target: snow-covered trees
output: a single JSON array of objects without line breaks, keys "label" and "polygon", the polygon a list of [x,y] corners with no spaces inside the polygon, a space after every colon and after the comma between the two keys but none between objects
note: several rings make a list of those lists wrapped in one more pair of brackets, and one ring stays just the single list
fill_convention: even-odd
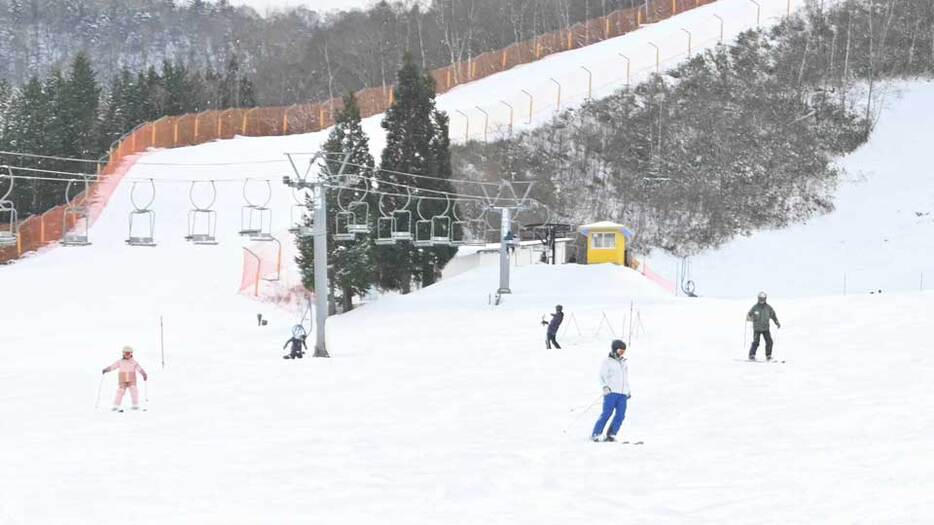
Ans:
[{"label": "snow-covered trees", "polygon": [[[634,88],[559,115],[552,124],[512,139],[489,144],[472,143],[455,150],[457,170],[464,173],[489,173],[537,181],[536,197],[577,220],[612,219],[632,225],[639,233],[636,241],[642,248],[659,247],[684,256],[761,228],[782,226],[830,210],[837,174],[833,159],[854,149],[865,140],[872,124],[867,118],[865,80],[896,76],[918,66],[918,24],[906,24],[910,2],[870,8],[868,1],[856,0],[823,11],[817,6],[767,32],[746,32],[732,45],[718,47]],[[876,23],[870,32],[869,16],[890,20],[888,34]],[[875,59],[870,59],[868,42],[873,31],[877,46]]]}]

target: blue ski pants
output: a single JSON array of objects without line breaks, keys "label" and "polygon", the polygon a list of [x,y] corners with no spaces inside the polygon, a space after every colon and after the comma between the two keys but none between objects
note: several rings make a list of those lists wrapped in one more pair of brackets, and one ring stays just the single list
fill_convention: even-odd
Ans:
[{"label": "blue ski pants", "polygon": [[601,435],[615,409],[615,413],[607,435],[610,436],[615,436],[618,432],[625,417],[628,399],[626,395],[617,393],[609,393],[604,396],[602,413],[596,423],[592,435]]}]

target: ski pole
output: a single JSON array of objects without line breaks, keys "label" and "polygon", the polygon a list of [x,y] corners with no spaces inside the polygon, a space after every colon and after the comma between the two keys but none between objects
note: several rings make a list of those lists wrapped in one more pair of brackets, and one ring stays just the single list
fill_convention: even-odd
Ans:
[{"label": "ski pole", "polygon": [[148,380],[144,381],[144,392],[145,402],[148,406],[149,402],[148,389]]},{"label": "ski pole", "polygon": [[[587,414],[590,410],[603,396],[602,392],[583,410],[563,429],[562,433],[566,434],[569,428],[583,417],[583,415]],[[572,411],[579,410],[579,408],[575,409],[570,410]]]},{"label": "ski pole", "polygon": [[102,386],[104,380],[104,376],[102,373],[96,398],[94,408],[97,409],[99,405],[99,402]]},{"label": "ski pole", "polygon": [[748,351],[748,347],[747,343],[748,337],[748,321],[744,322],[744,351]]}]

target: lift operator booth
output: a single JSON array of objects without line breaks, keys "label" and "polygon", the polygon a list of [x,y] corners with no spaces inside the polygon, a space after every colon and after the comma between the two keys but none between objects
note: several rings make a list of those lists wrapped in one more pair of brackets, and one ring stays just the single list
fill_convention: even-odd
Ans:
[{"label": "lift operator booth", "polygon": [[628,247],[634,233],[624,225],[610,222],[599,222],[578,227],[578,253],[577,262],[581,264],[594,264],[611,263],[619,265],[628,265],[630,260]]}]

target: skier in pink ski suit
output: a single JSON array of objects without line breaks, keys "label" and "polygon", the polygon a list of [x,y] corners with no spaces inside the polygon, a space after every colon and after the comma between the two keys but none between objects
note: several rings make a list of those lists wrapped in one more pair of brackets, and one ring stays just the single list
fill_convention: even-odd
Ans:
[{"label": "skier in pink ski suit", "polygon": [[133,359],[133,349],[126,345],[123,349],[123,357],[111,365],[103,369],[102,375],[114,370],[118,370],[118,386],[112,410],[116,411],[120,409],[123,397],[127,389],[129,389],[133,404],[132,409],[135,410],[139,409],[136,373],[138,370],[142,376],[144,381],[148,380],[148,376],[144,369]]}]

